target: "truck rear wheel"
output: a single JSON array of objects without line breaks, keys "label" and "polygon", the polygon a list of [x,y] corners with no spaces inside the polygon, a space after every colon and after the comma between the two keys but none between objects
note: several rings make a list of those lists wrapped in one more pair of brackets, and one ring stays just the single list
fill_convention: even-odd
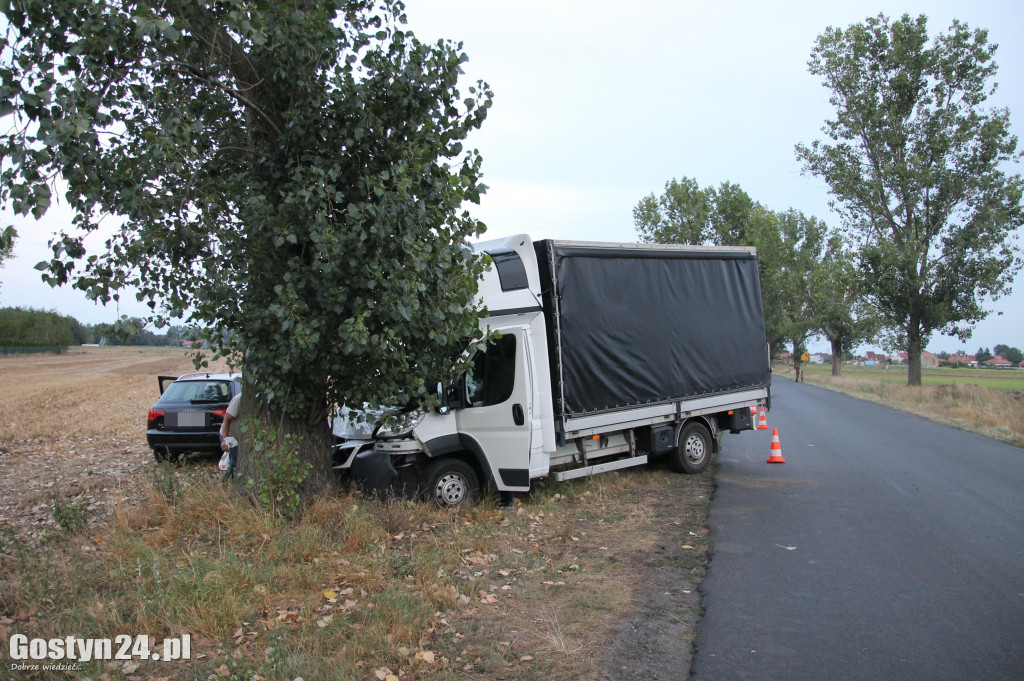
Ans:
[{"label": "truck rear wheel", "polygon": [[479,486],[477,474],[470,465],[458,459],[450,458],[443,458],[431,462],[427,467],[425,473],[426,483],[424,491],[425,500],[432,500],[439,508],[452,508],[466,502],[476,501],[479,495]]},{"label": "truck rear wheel", "polygon": [[683,429],[679,438],[678,445],[669,455],[669,465],[678,472],[693,474],[702,473],[707,467],[711,458],[712,446],[709,432],[704,426],[696,422],[690,422]]}]

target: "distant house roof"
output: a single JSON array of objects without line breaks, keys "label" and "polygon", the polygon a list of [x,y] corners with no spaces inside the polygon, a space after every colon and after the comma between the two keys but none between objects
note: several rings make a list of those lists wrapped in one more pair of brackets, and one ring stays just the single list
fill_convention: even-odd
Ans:
[{"label": "distant house roof", "polygon": [[1012,366],[1012,363],[1007,360],[1001,356],[998,355],[982,363],[987,365],[998,366]]},{"label": "distant house roof", "polygon": [[930,352],[924,351],[922,351],[921,356],[924,357],[933,358],[937,358],[937,355],[934,354]]}]

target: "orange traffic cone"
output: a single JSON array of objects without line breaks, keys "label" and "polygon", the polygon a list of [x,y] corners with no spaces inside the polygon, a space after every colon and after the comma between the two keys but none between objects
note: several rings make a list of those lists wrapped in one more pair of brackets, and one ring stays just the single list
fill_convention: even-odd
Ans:
[{"label": "orange traffic cone", "polygon": [[783,458],[777,428],[774,428],[772,434],[772,441],[770,451],[770,456],[765,463],[785,463],[785,459]]},{"label": "orange traffic cone", "polygon": [[769,427],[766,420],[766,415],[764,406],[762,404],[760,412],[759,421],[756,429],[761,430],[767,430]]}]

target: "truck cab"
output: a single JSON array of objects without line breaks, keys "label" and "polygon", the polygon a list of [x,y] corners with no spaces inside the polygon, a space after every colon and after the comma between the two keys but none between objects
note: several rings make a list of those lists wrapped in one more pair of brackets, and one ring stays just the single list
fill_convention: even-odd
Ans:
[{"label": "truck cab", "polygon": [[531,478],[547,475],[555,440],[551,404],[550,378],[546,368],[547,346],[536,257],[532,242],[523,235],[476,244],[475,250],[491,260],[480,283],[476,300],[489,311],[480,328],[489,339],[485,347],[474,354],[473,367],[453,385],[444,387],[443,407],[429,412],[419,410],[388,428],[379,430],[371,449],[353,462],[353,476],[374,486],[406,491],[418,489],[441,505],[456,505],[476,496],[483,483],[503,492],[529,491]]}]

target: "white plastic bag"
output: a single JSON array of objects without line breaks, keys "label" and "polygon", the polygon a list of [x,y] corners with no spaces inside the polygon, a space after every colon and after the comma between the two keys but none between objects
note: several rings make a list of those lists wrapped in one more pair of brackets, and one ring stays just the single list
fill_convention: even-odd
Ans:
[{"label": "white plastic bag", "polygon": [[230,464],[230,452],[225,451],[219,461],[218,466],[219,470],[223,471],[227,471]]}]

